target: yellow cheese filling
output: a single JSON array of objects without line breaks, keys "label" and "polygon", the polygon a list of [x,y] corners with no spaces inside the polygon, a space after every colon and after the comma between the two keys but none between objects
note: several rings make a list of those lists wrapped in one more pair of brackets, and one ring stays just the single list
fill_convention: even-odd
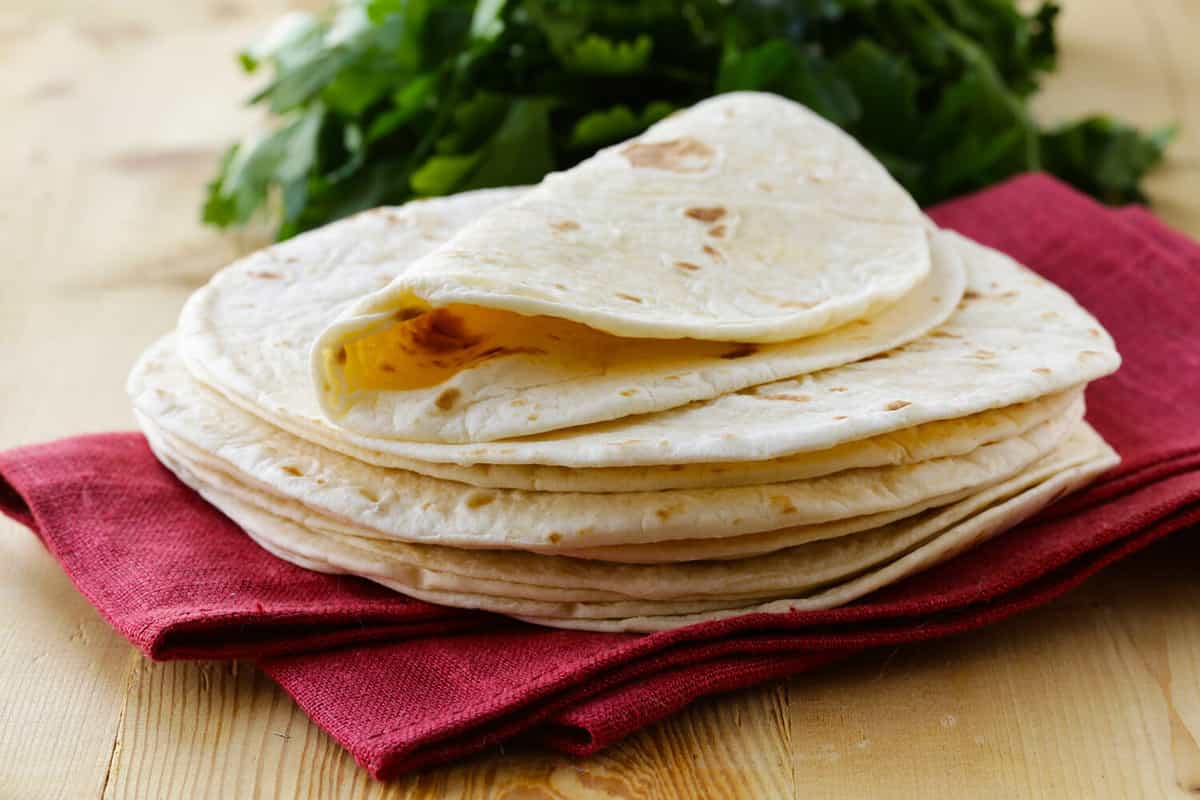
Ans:
[{"label": "yellow cheese filling", "polygon": [[414,309],[397,312],[393,321],[347,341],[333,356],[341,376],[344,391],[349,393],[361,390],[413,390],[436,386],[460,372],[497,358],[521,354],[542,357],[569,364],[585,363],[601,370],[610,363],[645,363],[698,358],[740,358],[758,351],[755,345],[687,339],[622,338],[575,322],[543,315],[529,316],[496,309],[460,304],[429,310]]}]

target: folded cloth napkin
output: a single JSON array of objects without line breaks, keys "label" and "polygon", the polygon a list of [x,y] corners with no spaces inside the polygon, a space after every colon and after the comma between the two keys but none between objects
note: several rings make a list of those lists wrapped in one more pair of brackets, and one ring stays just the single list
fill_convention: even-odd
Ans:
[{"label": "folded cloth napkin", "polygon": [[154,659],[251,657],[378,778],[469,754],[521,733],[573,754],[591,753],[683,707],[694,698],[817,667],[864,648],[930,639],[976,628],[1052,599],[1111,562],[1200,519],[1200,261],[1200,248],[1139,209],[1108,210],[1049,178],[1032,174],[932,210],[936,221],[1011,254],[1068,290],[1112,332],[1125,359],[1123,369],[1089,388],[1089,420],[1123,456],[1123,463],[1092,486],[985,545],[843,608],[815,612],[749,615],[646,636],[544,629],[480,613],[441,608],[409,599],[359,579],[315,574],[275,559],[158,465],[139,434],[123,433],[79,437],[0,453],[0,509],[38,533],[76,585],[121,634]]}]

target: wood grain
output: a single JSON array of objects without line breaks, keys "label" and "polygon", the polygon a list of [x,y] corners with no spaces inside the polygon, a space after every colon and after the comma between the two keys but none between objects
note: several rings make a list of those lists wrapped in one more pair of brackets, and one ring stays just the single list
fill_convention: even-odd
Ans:
[{"label": "wood grain", "polygon": [[[869,797],[1078,798],[1200,797],[1200,539],[1178,538],[1115,567],[1056,604],[971,636],[869,654],[821,672],[703,702],[591,759],[575,761],[519,744],[383,785],[374,782],[275,686],[248,664],[147,662],[128,647],[84,601],[33,538],[13,523],[0,520],[0,798],[482,798]],[[232,239],[204,229],[195,221],[199,192],[224,144],[257,122],[231,99],[250,92],[229,56],[275,15],[299,4],[278,0],[45,0],[0,0],[0,238],[5,243],[0,295],[0,448],[80,431],[130,427],[132,421],[122,387],[126,369],[143,346],[170,327],[186,293],[234,255],[261,240],[261,231]],[[1149,183],[1159,214],[1181,229],[1200,236],[1200,6],[1191,0],[1066,0],[1061,67],[1035,105],[1045,121],[1106,108],[1142,124],[1181,124],[1168,166]]]}]

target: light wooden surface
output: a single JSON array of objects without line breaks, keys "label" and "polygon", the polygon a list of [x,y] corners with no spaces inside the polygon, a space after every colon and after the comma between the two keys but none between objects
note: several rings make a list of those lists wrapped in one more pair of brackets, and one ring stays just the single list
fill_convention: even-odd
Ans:
[{"label": "light wooden surface", "polygon": [[[863,655],[849,664],[700,704],[593,759],[577,761],[518,746],[382,786],[372,781],[264,677],[247,664],[147,662],[120,639],[78,595],[31,535],[0,520],[0,798],[21,798],[724,797],[1132,798],[1200,796],[1200,537],[1177,538],[1112,569],[1062,601],[989,630],[952,640]],[[140,349],[170,326],[186,294],[254,238],[223,238],[195,222],[200,192],[224,143],[256,122],[234,101],[248,92],[230,56],[288,4],[285,0],[41,0],[0,0],[0,358],[0,447],[82,431],[132,427],[122,378]],[[1168,166],[1150,184],[1161,215],[1177,226],[1200,236],[1200,4],[1195,0],[1066,0],[1063,67],[1037,105],[1046,119],[1104,107],[1148,125],[1176,119],[1184,126]]]}]

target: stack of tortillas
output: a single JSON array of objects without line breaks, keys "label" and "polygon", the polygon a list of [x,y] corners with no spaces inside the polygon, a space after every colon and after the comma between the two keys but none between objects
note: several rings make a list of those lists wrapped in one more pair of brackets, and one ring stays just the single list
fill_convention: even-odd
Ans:
[{"label": "stack of tortillas", "polygon": [[145,434],[164,463],[277,556],[308,568],[364,576],[405,594],[445,605],[491,610],[552,626],[648,632],[746,612],[823,608],[843,604],[995,536],[1116,463],[1116,455],[1083,420],[1083,387],[1120,364],[1111,339],[1068,295],[1003,255],[933,226],[880,165],[850,137],[801,106],[769,95],[731,94],[709,100],[532,188],[483,191],[370,211],[257,253],[225,269],[189,300],[175,333],[148,350],[129,380]]}]

